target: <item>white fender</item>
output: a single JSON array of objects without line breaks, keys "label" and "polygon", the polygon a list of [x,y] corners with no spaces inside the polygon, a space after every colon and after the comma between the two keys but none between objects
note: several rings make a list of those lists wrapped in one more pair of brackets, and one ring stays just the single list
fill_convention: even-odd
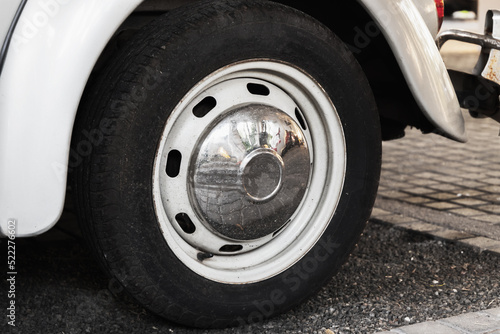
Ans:
[{"label": "white fender", "polygon": [[[434,17],[436,24],[432,25],[432,17],[425,13],[430,13],[431,5],[435,6],[433,0],[417,0],[424,3],[417,7],[412,0],[359,0],[378,24],[387,40],[399,64],[411,91],[425,116],[435,125],[440,132],[455,140],[462,142],[467,141],[464,118],[453,86],[444,63],[434,40],[431,30],[437,29],[437,13]],[[422,16],[426,17],[427,21]]]},{"label": "white fender", "polygon": [[15,31],[0,80],[0,234],[6,235],[8,221],[14,218],[17,222],[17,236],[28,236],[45,232],[57,222],[64,205],[69,148],[73,124],[80,99],[90,73],[107,42],[123,21],[143,0],[28,0]]},{"label": "white fender", "polygon": [[0,12],[0,45],[2,44],[6,36],[16,12],[22,0],[7,0],[3,6]]}]

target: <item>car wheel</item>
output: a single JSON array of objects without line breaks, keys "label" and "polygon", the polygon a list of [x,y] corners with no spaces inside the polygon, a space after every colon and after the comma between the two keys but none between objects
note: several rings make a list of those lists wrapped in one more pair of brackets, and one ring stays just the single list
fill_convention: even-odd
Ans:
[{"label": "car wheel", "polygon": [[367,80],[350,52],[332,32],[305,14],[285,6],[266,1],[204,1],[172,11],[145,26],[86,91],[80,108],[74,146],[91,137],[92,146],[77,169],[74,185],[84,232],[108,274],[116,280],[144,307],[174,322],[197,327],[222,327],[260,321],[290,309],[315,293],[338,271],[355,245],[370,214],[378,184],[381,157],[379,120]]}]

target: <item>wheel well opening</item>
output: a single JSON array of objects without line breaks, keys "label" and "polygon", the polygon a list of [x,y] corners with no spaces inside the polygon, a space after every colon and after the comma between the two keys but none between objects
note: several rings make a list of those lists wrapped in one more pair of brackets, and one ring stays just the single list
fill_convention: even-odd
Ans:
[{"label": "wheel well opening", "polygon": [[[380,29],[363,7],[356,1],[346,1],[338,3],[333,11],[327,2],[316,0],[306,2],[295,0],[280,0],[276,1],[302,11],[313,17],[328,27],[342,40],[358,61],[368,79],[378,107],[382,128],[382,136],[384,140],[398,139],[404,136],[404,131],[407,126],[415,127],[426,133],[431,132],[436,129],[423,114],[408,86],[390,47]],[[89,79],[88,85],[92,83],[92,77],[102,71],[113,58],[114,54],[141,28],[146,25],[158,16],[174,8],[191,3],[197,0],[146,0],[126,19],[111,39],[99,58]]]}]

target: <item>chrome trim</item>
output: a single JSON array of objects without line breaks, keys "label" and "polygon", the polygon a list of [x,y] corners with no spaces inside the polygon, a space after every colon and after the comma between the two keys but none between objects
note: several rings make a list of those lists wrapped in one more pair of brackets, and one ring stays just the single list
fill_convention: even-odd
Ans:
[{"label": "chrome trim", "polygon": [[495,38],[490,35],[484,35],[461,30],[455,29],[444,31],[437,36],[436,43],[439,49],[441,49],[445,43],[451,40],[455,40],[467,43],[479,45],[484,48],[495,49],[500,50],[500,40]]}]

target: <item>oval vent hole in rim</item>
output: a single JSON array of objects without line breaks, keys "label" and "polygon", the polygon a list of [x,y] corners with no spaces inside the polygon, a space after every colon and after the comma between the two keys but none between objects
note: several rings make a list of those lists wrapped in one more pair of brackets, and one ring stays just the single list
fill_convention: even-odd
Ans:
[{"label": "oval vent hole in rim", "polygon": [[307,130],[307,127],[304,119],[301,113],[297,107],[295,110],[295,114],[298,121],[303,130]]},{"label": "oval vent hole in rim", "polygon": [[194,224],[188,215],[184,213],[180,213],[175,216],[176,221],[184,232],[188,234],[193,234],[196,230],[196,228]]},{"label": "oval vent hole in rim", "polygon": [[242,245],[224,245],[226,246],[222,246],[219,251],[221,252],[228,253],[232,253],[240,251],[244,248],[243,247]]},{"label": "oval vent hole in rim", "polygon": [[192,111],[195,116],[199,118],[201,118],[205,116],[213,109],[214,109],[217,104],[217,102],[215,98],[211,96],[207,96],[209,97],[206,97],[195,106],[194,106]]},{"label": "oval vent hole in rim", "polygon": [[261,84],[249,83],[248,82],[247,87],[248,91],[252,94],[255,95],[269,96],[270,92],[269,88],[264,85]]},{"label": "oval vent hole in rim", "polygon": [[167,160],[166,168],[166,172],[169,177],[174,178],[178,176],[179,175],[182,158],[182,157],[181,153],[177,150],[173,150],[169,152]]}]

